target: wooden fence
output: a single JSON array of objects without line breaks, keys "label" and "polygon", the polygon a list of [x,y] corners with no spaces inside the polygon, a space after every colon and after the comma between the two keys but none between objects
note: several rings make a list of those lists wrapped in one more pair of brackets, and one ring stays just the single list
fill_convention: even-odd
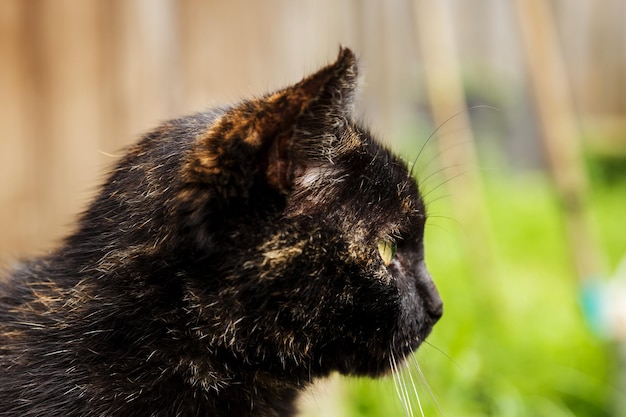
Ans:
[{"label": "wooden fence", "polygon": [[[22,255],[50,248],[67,230],[120,150],[161,120],[278,87],[294,80],[334,58],[341,43],[358,51],[365,69],[365,81],[358,109],[388,139],[414,125],[425,96],[413,1],[337,0],[296,1],[290,0],[241,1],[135,0],[1,0],[0,11],[0,260],[8,261]],[[626,54],[625,3],[620,0],[601,1],[551,1],[577,108],[584,121],[609,120],[611,125],[622,125],[626,111]],[[525,73],[521,64],[521,47],[511,6],[499,0],[449,1],[464,78],[489,91],[493,83],[505,91],[508,102],[525,101]],[[437,42],[437,34],[421,41]],[[624,140],[623,129],[615,136]]]}]

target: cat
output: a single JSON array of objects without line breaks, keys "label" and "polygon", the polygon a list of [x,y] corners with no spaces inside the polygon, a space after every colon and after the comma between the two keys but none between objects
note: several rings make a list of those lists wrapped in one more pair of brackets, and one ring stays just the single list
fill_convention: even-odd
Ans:
[{"label": "cat", "polygon": [[390,372],[392,356],[404,358],[420,346],[442,314],[442,301],[424,263],[423,234],[427,214],[417,185],[404,164],[352,118],[352,109],[358,74],[357,59],[352,51],[342,46],[336,61],[297,83],[274,93],[164,123],[127,150],[62,246],[48,256],[19,264],[0,285],[0,416],[294,416],[296,398],[311,383],[332,373],[377,377]]}]

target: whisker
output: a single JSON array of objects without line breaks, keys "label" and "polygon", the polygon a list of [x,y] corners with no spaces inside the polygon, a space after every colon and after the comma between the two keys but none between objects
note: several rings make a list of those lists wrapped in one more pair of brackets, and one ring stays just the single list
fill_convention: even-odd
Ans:
[{"label": "whisker", "polygon": [[423,188],[428,181],[439,176],[444,174],[445,171],[457,168],[461,168],[467,166],[464,164],[453,164],[455,165],[451,165],[438,169],[425,177],[421,178],[419,178],[419,184],[420,188]]},{"label": "whisker", "polygon": [[397,376],[400,382],[400,388],[402,389],[405,400],[408,406],[408,411],[410,416],[414,415],[412,402],[410,398],[409,392],[407,388],[407,384],[406,383],[402,377],[402,372],[397,363],[396,362]]},{"label": "whisker", "polygon": [[428,346],[441,354],[453,364],[457,369],[457,370],[462,371],[462,369],[457,362],[454,361],[451,356],[446,353],[442,350],[431,343],[427,340],[423,340],[423,344]]},{"label": "whisker", "polygon": [[[426,174],[426,172],[431,165],[436,162],[439,163],[442,161],[443,157],[446,153],[451,151],[455,148],[461,146],[474,146],[474,141],[470,139],[464,140],[459,140],[452,144],[448,144],[445,148],[441,147],[438,147],[437,151],[432,153],[429,159],[423,163],[419,165],[419,170],[426,175],[433,175],[431,174]],[[415,172],[415,166],[417,163],[417,159],[411,166],[410,174],[412,177]],[[452,164],[448,167],[458,167],[463,165],[467,165],[467,160],[462,164]],[[421,178],[421,173],[416,174],[418,180],[422,179]],[[419,154],[423,153],[423,149],[421,149]],[[446,134],[451,134],[454,132],[449,132]],[[475,169],[481,170],[479,167]]]},{"label": "whisker", "polygon": [[392,370],[392,376],[394,381],[394,385],[397,394],[403,406],[403,408],[407,417],[412,417],[413,413],[412,409],[406,390],[400,377],[398,366],[392,349],[390,352],[390,362]]},{"label": "whisker", "polygon": [[[420,148],[417,155],[413,161],[410,167],[408,175],[409,177],[413,176],[415,166],[416,166],[419,159],[425,150],[427,146],[431,141],[443,127],[447,125],[450,121],[456,118],[460,115],[466,112],[469,113],[473,110],[480,109],[487,109],[500,112],[502,110],[494,106],[486,105],[474,105],[467,108],[459,111],[449,117],[433,130],[427,138],[423,143]],[[440,149],[438,153],[429,161],[424,165],[427,166],[439,157],[444,150]]]},{"label": "whisker", "polygon": [[439,184],[426,192],[426,193],[422,194],[422,198],[424,199],[433,192],[445,185],[449,183],[455,179],[460,177],[468,172],[469,171],[462,171],[450,177],[443,181]]},{"label": "whisker", "polygon": [[436,223],[431,222],[427,224],[428,229],[435,228],[440,231],[443,232],[445,232],[447,236],[452,237],[454,237],[455,236],[450,229],[445,227],[441,225]]},{"label": "whisker", "polygon": [[447,199],[451,199],[453,195],[449,194],[441,194],[443,195],[439,195],[437,198],[431,199],[428,200],[427,203],[429,206],[442,200]]},{"label": "whisker", "polygon": [[[428,144],[436,134],[451,118],[447,120],[433,131],[424,142],[420,148],[416,157],[413,161],[410,168],[408,175],[410,177],[414,176],[413,175],[414,167],[415,167],[420,157]],[[455,116],[452,117],[456,117],[456,114]]]},{"label": "whisker", "polygon": [[453,119],[464,113],[472,110],[477,109],[485,108],[498,111],[500,110],[492,106],[484,105],[475,105],[457,112],[449,117],[445,120],[435,129],[433,131],[424,142],[421,147],[416,157],[413,162],[409,171],[409,176],[413,176],[413,171],[416,164],[427,145],[438,132]]},{"label": "whisker", "polygon": [[[420,184],[423,182],[422,176],[426,176],[429,177],[437,173],[442,171],[441,165],[442,155],[449,150],[445,149],[438,148],[438,150],[431,155],[429,159],[419,165],[417,173],[414,168],[411,175],[417,179]],[[431,165],[435,165],[438,167],[434,169],[434,173],[429,173]],[[455,144],[455,146],[463,144],[463,142],[458,143],[460,144]]]},{"label": "whisker", "polygon": [[461,223],[456,219],[450,216],[442,214],[429,214],[428,216],[428,220],[437,219],[443,219],[449,221],[455,222],[457,225],[461,225]]},{"label": "whisker", "polygon": [[406,415],[409,417],[407,413],[408,413],[407,408],[400,393],[397,381],[396,380],[395,375],[396,369],[393,362],[393,358],[391,355],[389,358],[389,362],[392,372],[392,377],[394,385],[394,388],[399,399],[402,405]]},{"label": "whisker", "polygon": [[[418,407],[420,411],[421,417],[425,417],[420,398],[419,394],[417,390],[416,386],[412,373],[409,369],[407,372],[413,389],[413,392],[417,401]],[[414,358],[413,354],[411,356]],[[406,361],[406,357],[405,355],[405,359]],[[419,371],[419,366],[418,369]]]},{"label": "whisker", "polygon": [[437,409],[438,409],[439,415],[444,416],[443,412],[424,374],[415,355],[411,355],[412,357],[412,361],[417,370],[424,385],[429,393],[434,402]]}]

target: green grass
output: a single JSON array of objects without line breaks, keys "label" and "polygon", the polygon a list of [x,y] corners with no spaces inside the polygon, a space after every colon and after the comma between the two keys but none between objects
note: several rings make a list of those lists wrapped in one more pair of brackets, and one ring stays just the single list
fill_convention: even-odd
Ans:
[{"label": "green grass", "polygon": [[[436,200],[429,209],[437,215],[428,227],[426,237],[427,261],[445,302],[445,314],[426,344],[417,353],[418,361],[437,401],[438,407],[414,367],[410,365],[425,416],[443,416],[466,417],[490,416],[507,417],[609,416],[611,398],[617,394],[611,382],[614,365],[608,343],[597,338],[587,326],[579,305],[579,287],[568,252],[559,206],[548,183],[540,177],[487,183],[486,206],[492,229],[490,239],[470,235],[471,228],[455,223],[450,198]],[[594,190],[593,203],[603,247],[613,268],[626,250],[626,228],[620,226],[626,201],[626,183]],[[359,380],[344,380],[345,401],[349,416],[405,416],[391,379],[381,381]],[[471,259],[477,252],[489,249],[488,270],[479,270]],[[413,414],[419,416],[418,406],[414,399]]]}]

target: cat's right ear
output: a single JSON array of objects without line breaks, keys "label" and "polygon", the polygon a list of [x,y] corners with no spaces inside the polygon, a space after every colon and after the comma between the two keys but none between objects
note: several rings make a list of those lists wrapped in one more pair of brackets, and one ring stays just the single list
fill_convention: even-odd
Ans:
[{"label": "cat's right ear", "polygon": [[320,114],[312,114],[316,119],[321,120],[328,117],[344,117],[349,116],[352,112],[354,97],[358,82],[358,70],[357,59],[355,55],[350,49],[342,47],[339,52],[337,60],[332,64],[324,68],[304,79],[292,88],[300,88],[306,90],[308,85],[318,83],[320,87],[312,89],[310,96],[309,110],[313,113],[319,111],[324,112]]},{"label": "cat's right ear", "polygon": [[296,132],[304,124],[307,129],[336,129],[338,124],[344,123],[350,114],[357,81],[357,60],[355,54],[347,48],[341,48],[336,61],[293,85],[256,100],[246,101],[228,110],[203,134],[198,137],[184,169],[184,180],[189,184],[202,184],[204,189],[226,200],[236,196],[244,196],[255,183],[262,181],[280,193],[287,194],[292,187],[296,168],[304,162],[302,152],[298,152]]},{"label": "cat's right ear", "polygon": [[346,124],[352,113],[354,97],[358,79],[357,58],[351,50],[341,47],[336,62],[305,78],[298,83],[279,91],[265,99],[267,104],[273,101],[287,101],[290,111],[277,111],[278,116],[285,122],[285,129],[279,134],[270,139],[271,144],[267,160],[267,181],[283,192],[287,192],[293,184],[295,167],[307,165],[310,154],[307,150],[319,146],[314,139],[313,144],[305,136],[312,136],[332,134],[341,126]]}]

